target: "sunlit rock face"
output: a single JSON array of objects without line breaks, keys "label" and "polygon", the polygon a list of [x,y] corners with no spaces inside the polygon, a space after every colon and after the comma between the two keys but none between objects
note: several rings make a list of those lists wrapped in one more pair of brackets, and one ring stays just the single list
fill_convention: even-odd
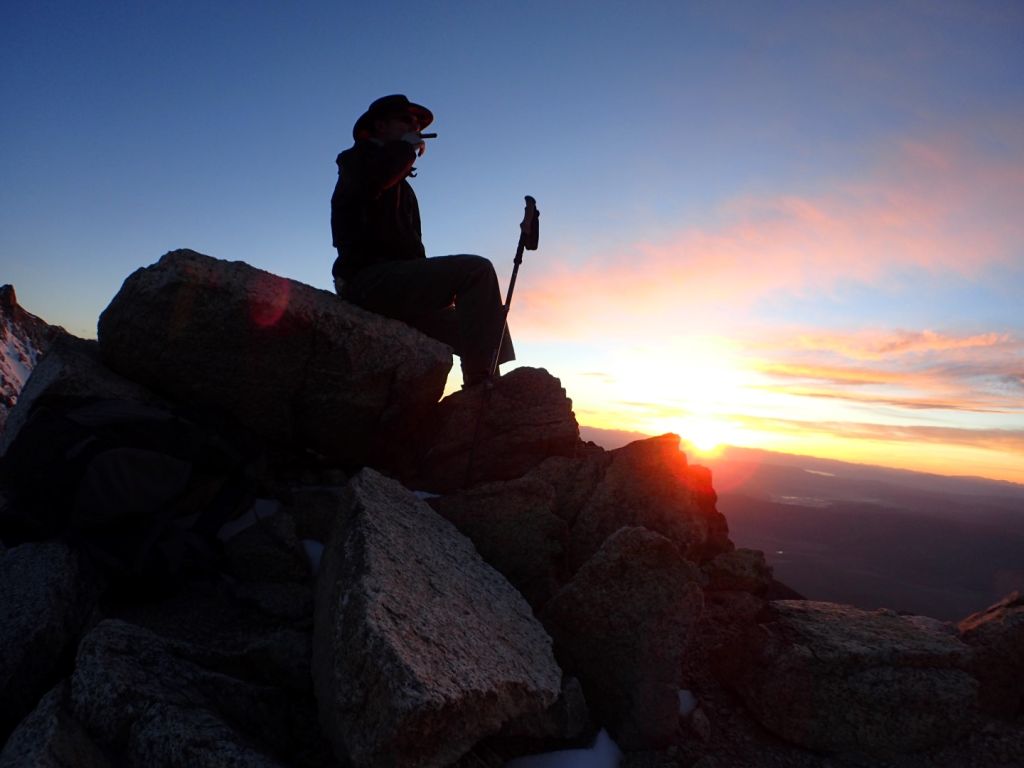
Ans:
[{"label": "sunlit rock face", "polygon": [[131,274],[99,319],[98,336],[103,356],[113,370],[175,400],[221,409],[267,439],[309,448],[347,462],[387,461],[383,447],[402,443],[393,439],[440,399],[452,360],[450,349],[403,324],[365,311],[328,292],[236,262],[221,261],[186,249],[167,253],[158,263]]},{"label": "sunlit rock face", "polygon": [[735,656],[721,665],[735,690],[758,721],[784,739],[804,747],[825,752],[862,751],[884,753],[911,752],[952,743],[970,728],[978,694],[978,682],[968,673],[969,650],[951,625],[924,617],[898,615],[891,611],[866,611],[839,604],[789,600],[772,602],[753,626],[745,647],[734,646]]},{"label": "sunlit rock face", "polygon": [[0,432],[2,432],[9,414],[37,363],[56,338],[66,334],[62,328],[50,325],[38,317],[28,312],[18,304],[14,287],[8,284],[0,287]]},{"label": "sunlit rock face", "polygon": [[640,526],[659,533],[672,541],[689,560],[701,562],[731,548],[724,519],[715,509],[707,488],[706,469],[695,474],[679,448],[679,436],[669,434],[635,442],[609,453],[610,461],[598,482],[575,518],[571,532],[570,549],[570,564],[573,570],[582,566],[610,535],[623,526]]}]

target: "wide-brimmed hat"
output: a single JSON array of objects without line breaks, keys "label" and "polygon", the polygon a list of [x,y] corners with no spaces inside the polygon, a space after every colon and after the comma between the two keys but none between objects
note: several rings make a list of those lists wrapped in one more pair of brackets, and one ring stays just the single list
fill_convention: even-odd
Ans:
[{"label": "wide-brimmed hat", "polygon": [[368,109],[355,123],[353,129],[353,139],[358,140],[368,138],[373,129],[373,124],[375,120],[403,114],[410,114],[416,119],[421,130],[430,124],[433,119],[433,113],[428,109],[418,104],[412,103],[404,94],[395,94],[379,98],[370,104]]}]

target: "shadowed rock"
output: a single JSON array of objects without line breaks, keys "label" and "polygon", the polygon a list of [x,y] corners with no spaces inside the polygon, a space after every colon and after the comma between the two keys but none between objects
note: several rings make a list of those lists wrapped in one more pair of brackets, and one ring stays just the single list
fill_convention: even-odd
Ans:
[{"label": "shadowed rock", "polygon": [[598,722],[608,727],[618,744],[625,749],[649,749],[668,746],[678,723],[678,694],[682,654],[703,606],[699,569],[683,559],[673,542],[649,530],[635,527],[619,529],[546,606],[541,619],[556,642],[556,653],[569,674],[577,675]]},{"label": "shadowed rock", "polygon": [[359,464],[379,455],[384,446],[439,400],[452,362],[449,348],[398,322],[365,311],[338,299],[336,295],[253,268],[242,262],[225,262],[184,249],[166,254],[158,263],[132,273],[99,319],[98,334],[103,356],[114,370],[178,401],[220,408],[262,436],[310,448],[345,461]]},{"label": "shadowed rock", "polygon": [[1005,718],[1013,718],[1024,712],[1024,610],[1024,597],[1015,591],[991,607],[967,617],[959,623],[961,638],[972,648],[971,667],[981,684],[979,696],[981,704],[987,711]]},{"label": "shadowed rock", "polygon": [[600,482],[612,459],[611,455],[599,448],[595,449],[580,443],[577,447],[577,455],[572,458],[559,456],[548,458],[530,471],[526,477],[545,482],[551,486],[555,495],[555,504],[552,510],[571,527]]},{"label": "shadowed rock", "polygon": [[454,393],[443,400],[430,420],[422,439],[420,471],[413,486],[442,493],[471,486],[484,481],[505,480],[518,478],[550,456],[573,456],[579,441],[578,425],[572,410],[572,405],[558,379],[541,368],[518,368],[499,378],[492,389],[476,387]]},{"label": "shadowed rock", "polygon": [[80,566],[79,558],[62,542],[23,544],[0,554],[0,741],[36,705],[41,696],[55,684],[69,666],[77,644],[92,617],[97,592]]},{"label": "shadowed rock", "polygon": [[767,565],[763,551],[744,548],[735,549],[718,555],[701,568],[708,577],[707,590],[720,591],[743,591],[762,596],[766,594],[773,584],[773,569]]},{"label": "shadowed rock", "polygon": [[667,435],[635,442],[611,452],[611,460],[602,478],[579,513],[571,530],[570,549],[570,564],[573,569],[581,567],[612,533],[625,526],[640,526],[659,533],[671,540],[686,558],[698,562],[733,548],[727,538],[716,533],[724,530],[724,519],[716,512],[709,513],[705,502],[691,486],[692,482],[685,455],[679,449],[678,435]]},{"label": "shadowed rock", "polygon": [[0,756],[0,768],[115,768],[115,762],[96,745],[79,722],[72,715],[69,705],[69,685],[65,680],[44,696],[34,711],[24,719],[7,741]]},{"label": "shadowed rock", "polygon": [[952,742],[970,727],[978,686],[977,681],[964,670],[969,652],[951,626],[930,618],[898,615],[890,611],[865,611],[844,605],[806,601],[777,601],[769,605],[742,652],[737,648],[721,668],[752,714],[768,729],[798,745],[821,751],[911,752]]},{"label": "shadowed rock", "polygon": [[234,675],[240,662],[228,654],[162,638],[145,629],[116,620],[102,621],[81,643],[72,682],[71,698],[74,715],[98,742],[117,756],[117,764],[185,767],[201,765],[223,765],[268,768],[286,765],[311,766],[324,764],[323,744],[311,722],[313,712],[276,687],[249,681]]},{"label": "shadowed rock", "polygon": [[484,737],[498,731],[509,720],[545,709],[558,698],[562,674],[552,655],[551,642],[521,596],[477,554],[469,540],[401,485],[368,468],[352,479],[348,503],[324,553],[317,585],[313,672],[322,725],[339,758],[358,766],[444,766],[458,759]]},{"label": "shadowed rock", "polygon": [[576,678],[566,677],[563,681],[561,694],[556,702],[544,711],[519,718],[508,723],[499,734],[481,744],[508,758],[532,753],[563,750],[569,747],[582,747],[592,740],[597,730],[591,720],[581,684]]},{"label": "shadowed rock", "polygon": [[5,454],[27,420],[35,403],[43,399],[62,398],[87,398],[125,400],[142,403],[165,404],[164,400],[140,385],[114,373],[101,362],[98,343],[62,334],[35,367],[8,418],[3,434],[0,438],[0,455]]},{"label": "shadowed rock", "polygon": [[540,480],[526,477],[502,483],[484,484],[459,493],[434,500],[432,506],[471,540],[483,559],[508,579],[535,609],[541,608],[566,578],[566,552],[568,528],[565,522],[553,512],[555,493],[550,485]]}]

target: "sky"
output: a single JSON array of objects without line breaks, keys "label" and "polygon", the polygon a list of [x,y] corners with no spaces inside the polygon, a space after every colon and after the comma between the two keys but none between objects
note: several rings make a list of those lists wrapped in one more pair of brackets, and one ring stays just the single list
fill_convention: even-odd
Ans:
[{"label": "sky", "polygon": [[511,271],[524,195],[535,196],[542,216],[540,249],[526,253],[509,316],[520,364],[545,367],[565,385],[580,423],[602,429],[681,434],[698,454],[731,444],[932,472],[1024,482],[1024,5],[1019,2],[563,2],[181,2],[5,2],[0,13],[0,282],[11,282],[26,309],[81,336],[95,337],[96,318],[131,272],[182,246],[329,289],[333,257],[328,216],[337,153],[351,145],[351,125],[373,99],[400,92],[434,111],[436,132],[412,182],[419,198],[427,254],[476,253],[491,258],[505,287]]}]

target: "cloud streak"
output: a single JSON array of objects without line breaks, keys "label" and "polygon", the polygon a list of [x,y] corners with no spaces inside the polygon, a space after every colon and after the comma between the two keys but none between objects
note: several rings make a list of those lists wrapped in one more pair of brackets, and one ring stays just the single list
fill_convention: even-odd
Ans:
[{"label": "cloud streak", "polygon": [[748,428],[763,431],[804,435],[808,433],[819,433],[847,439],[966,446],[1024,454],[1024,429],[975,429],[918,425],[899,425],[841,421],[829,422],[818,422],[806,420],[758,417],[745,414],[735,414],[730,417]]},{"label": "cloud streak", "polygon": [[993,332],[965,335],[945,334],[928,331],[875,331],[802,335],[794,346],[787,346],[782,336],[772,344],[761,344],[750,352],[770,355],[751,364],[771,381],[763,388],[776,392],[799,396],[843,400],[853,403],[894,406],[901,408],[1024,414],[1024,343],[1008,333]]},{"label": "cloud streak", "polygon": [[[1014,159],[951,139],[905,142],[881,156],[875,169],[860,179],[837,183],[814,195],[785,194],[771,197],[742,197],[725,204],[717,214],[717,226],[686,228],[659,242],[638,242],[625,254],[601,254],[579,267],[555,266],[523,288],[517,323],[519,334],[574,337],[600,333],[615,336],[651,330],[652,324],[691,323],[732,316],[765,297],[781,295],[800,297],[832,292],[845,281],[882,286],[918,271],[974,278],[993,265],[1013,263],[1024,237],[1024,162],[1024,141],[1019,140]],[[865,337],[860,355],[882,355],[891,351],[941,349],[943,336],[923,331],[920,335],[888,340],[892,350]],[[993,343],[991,338],[960,340],[967,345]]]}]

